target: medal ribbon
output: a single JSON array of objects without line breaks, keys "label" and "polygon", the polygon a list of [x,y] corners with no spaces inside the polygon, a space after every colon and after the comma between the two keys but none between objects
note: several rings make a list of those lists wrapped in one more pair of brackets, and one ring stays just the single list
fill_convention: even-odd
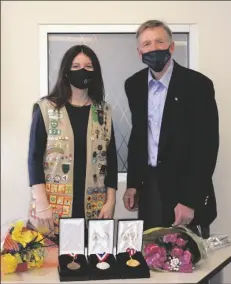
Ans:
[{"label": "medal ribbon", "polygon": [[131,258],[136,252],[136,250],[132,248],[127,248],[126,252],[128,253]]},{"label": "medal ribbon", "polygon": [[67,254],[72,257],[73,257],[73,261],[77,258],[78,254],[71,253]]},{"label": "medal ribbon", "polygon": [[96,254],[97,258],[98,258],[99,262],[104,262],[108,257],[109,255],[110,254],[105,252],[101,254]]}]

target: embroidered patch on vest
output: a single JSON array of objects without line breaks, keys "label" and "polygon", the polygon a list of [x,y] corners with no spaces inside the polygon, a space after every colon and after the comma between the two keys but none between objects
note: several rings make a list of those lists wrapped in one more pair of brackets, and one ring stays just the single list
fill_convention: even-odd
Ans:
[{"label": "embroidered patch on vest", "polygon": [[46,152],[46,155],[48,155],[52,153],[57,153],[64,154],[64,150],[62,148],[58,147],[53,147],[49,148]]},{"label": "embroidered patch on vest", "polygon": [[51,135],[61,135],[61,130],[59,129],[48,129],[48,134]]},{"label": "embroidered patch on vest", "polygon": [[50,121],[51,128],[54,128],[52,129],[57,128],[58,124],[58,121],[55,119],[53,119],[51,120]]},{"label": "embroidered patch on vest", "polygon": [[63,112],[61,110],[53,109],[49,109],[48,112],[48,117],[51,119],[63,118]]}]

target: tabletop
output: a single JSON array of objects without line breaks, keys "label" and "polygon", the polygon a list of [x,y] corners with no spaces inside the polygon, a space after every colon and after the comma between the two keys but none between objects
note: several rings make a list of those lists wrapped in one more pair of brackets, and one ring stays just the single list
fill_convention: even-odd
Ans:
[{"label": "tabletop", "polygon": [[[231,262],[231,246],[229,246],[209,253],[208,258],[197,263],[195,268],[193,272],[191,273],[165,272],[167,273],[157,272],[151,271],[151,277],[143,279],[125,279],[121,280],[117,279],[107,280],[81,281],[71,282],[74,283],[96,283],[94,284],[102,283],[100,284],[107,283],[159,283],[201,283],[205,280],[208,280],[218,273]],[[59,283],[59,276],[57,268],[41,268],[39,269],[33,269],[26,272],[17,273],[5,275],[1,278],[1,283],[16,283],[20,282],[29,283]],[[62,283],[70,283],[68,282],[60,282]]]}]

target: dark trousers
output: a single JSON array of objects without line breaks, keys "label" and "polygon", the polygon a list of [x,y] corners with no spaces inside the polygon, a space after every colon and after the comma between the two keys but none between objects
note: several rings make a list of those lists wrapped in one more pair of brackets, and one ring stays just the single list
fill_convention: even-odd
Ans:
[{"label": "dark trousers", "polygon": [[[140,190],[138,200],[138,218],[144,220],[144,230],[146,230],[155,227],[171,227],[175,217],[174,212],[174,207],[169,209],[168,205],[165,204],[161,201],[166,198],[161,193],[158,186],[157,175],[157,168],[149,167],[148,169],[146,178],[142,189]],[[198,235],[204,238],[208,238],[210,233],[209,232],[209,227],[192,226],[188,225],[188,228]]]}]

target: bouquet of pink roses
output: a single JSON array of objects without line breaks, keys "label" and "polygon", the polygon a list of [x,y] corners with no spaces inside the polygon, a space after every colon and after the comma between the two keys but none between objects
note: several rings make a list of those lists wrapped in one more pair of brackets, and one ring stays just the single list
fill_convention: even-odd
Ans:
[{"label": "bouquet of pink roses", "polygon": [[179,227],[163,228],[156,228],[150,229],[144,232],[143,243],[143,254],[148,265],[151,270],[164,271],[172,271],[183,272],[188,273],[193,271],[195,264],[199,262],[202,259],[206,259],[208,250],[214,250],[214,249],[230,245],[230,241],[229,237],[225,235],[213,236],[206,240],[202,239],[187,228],[183,226],[177,226]]}]

